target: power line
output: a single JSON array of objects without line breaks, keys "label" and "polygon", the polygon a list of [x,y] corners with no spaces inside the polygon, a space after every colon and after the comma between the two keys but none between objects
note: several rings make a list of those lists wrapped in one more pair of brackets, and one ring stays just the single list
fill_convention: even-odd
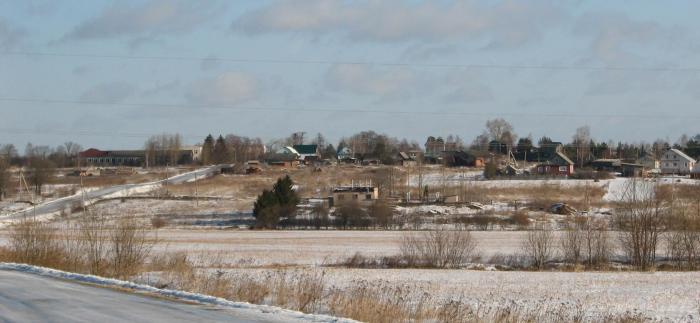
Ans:
[{"label": "power line", "polygon": [[0,55],[9,56],[48,57],[85,58],[94,59],[152,60],[161,61],[209,61],[239,63],[280,64],[313,65],[360,65],[394,67],[407,67],[469,69],[492,69],[507,70],[511,69],[530,70],[556,70],[587,71],[628,71],[651,72],[700,72],[700,67],[677,67],[665,66],[651,67],[629,66],[588,66],[566,65],[496,64],[487,63],[473,64],[404,63],[383,61],[321,60],[281,59],[241,58],[209,57],[187,56],[159,56],[137,55],[96,54],[80,53],[65,53],[18,51],[3,51]]},{"label": "power line", "polygon": [[282,107],[260,106],[240,106],[229,104],[183,104],[110,102],[82,100],[47,99],[0,97],[0,101],[5,102],[57,104],[80,105],[99,105],[117,107],[194,109],[205,109],[262,112],[270,111],[287,112],[317,112],[340,113],[364,113],[398,115],[425,115],[455,117],[455,116],[474,117],[537,117],[560,118],[599,118],[603,119],[612,118],[647,119],[700,119],[700,115],[672,115],[650,114],[588,114],[531,112],[525,113],[491,111],[487,112],[441,111],[430,111],[420,110],[416,111],[398,110],[381,110],[346,108]]}]

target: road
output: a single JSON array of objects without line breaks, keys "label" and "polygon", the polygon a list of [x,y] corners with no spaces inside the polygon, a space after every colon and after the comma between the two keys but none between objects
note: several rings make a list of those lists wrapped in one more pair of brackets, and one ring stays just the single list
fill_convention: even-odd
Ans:
[{"label": "road", "polygon": [[291,322],[289,317],[281,318],[252,309],[225,309],[204,305],[197,305],[106,288],[83,284],[21,272],[0,270],[0,322],[171,322],[235,322],[239,323],[258,322]]},{"label": "road", "polygon": [[21,211],[6,215],[0,215],[0,221],[14,220],[22,218],[26,216],[39,216],[56,212],[69,208],[76,203],[80,203],[83,198],[90,201],[98,200],[101,198],[122,192],[132,192],[142,190],[147,190],[151,187],[155,188],[156,186],[166,184],[166,185],[179,184],[196,179],[199,180],[220,172],[221,168],[227,165],[216,165],[177,175],[159,181],[144,183],[119,185],[95,190],[86,193],[84,197],[80,194],[49,201]]}]

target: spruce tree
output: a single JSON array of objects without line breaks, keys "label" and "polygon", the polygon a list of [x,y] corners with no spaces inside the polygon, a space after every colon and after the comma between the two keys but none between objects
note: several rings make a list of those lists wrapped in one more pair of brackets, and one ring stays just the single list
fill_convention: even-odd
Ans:
[{"label": "spruce tree", "polygon": [[213,152],[213,161],[217,164],[226,163],[230,161],[228,149],[227,145],[223,137],[220,135],[217,139],[214,145]]},{"label": "spruce tree", "polygon": [[214,148],[214,140],[211,134],[209,134],[205,139],[203,144],[202,147],[201,157],[201,161],[203,165],[207,165],[212,163],[213,152]]}]

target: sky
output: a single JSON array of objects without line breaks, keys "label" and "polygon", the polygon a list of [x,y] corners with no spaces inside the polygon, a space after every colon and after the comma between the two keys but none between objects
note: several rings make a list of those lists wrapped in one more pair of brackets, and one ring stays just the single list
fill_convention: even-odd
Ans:
[{"label": "sky", "polygon": [[512,123],[518,136],[549,136],[558,141],[569,142],[577,127],[588,125],[595,140],[647,142],[660,138],[674,142],[683,134],[698,134],[700,117],[700,26],[698,1],[475,1],[408,1],[386,0],[350,1],[316,0],[280,1],[186,1],[144,0],[140,1],[0,0],[0,144],[11,143],[21,148],[27,143],[55,146],[70,140],[87,147],[110,149],[140,148],[150,134],[180,133],[188,144],[198,142],[209,133],[260,137],[267,141],[304,130],[310,137],[320,132],[333,141],[366,129],[424,143],[426,136],[460,135],[467,143],[483,131],[486,120],[501,117]]}]

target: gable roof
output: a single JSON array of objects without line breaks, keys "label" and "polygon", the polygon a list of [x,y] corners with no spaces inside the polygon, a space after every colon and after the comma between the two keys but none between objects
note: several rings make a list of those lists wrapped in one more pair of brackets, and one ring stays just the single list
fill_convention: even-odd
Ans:
[{"label": "gable roof", "polygon": [[680,150],[678,149],[673,148],[668,150],[676,154],[682,158],[687,160],[691,162],[695,162],[697,161]]},{"label": "gable roof", "polygon": [[574,165],[574,162],[564,154],[561,152],[557,151],[544,163],[540,165],[548,165],[565,166],[562,163],[566,165]]},{"label": "gable roof", "polygon": [[318,145],[312,144],[308,145],[294,145],[293,148],[295,150],[300,154],[309,155],[317,154],[317,151]]}]

